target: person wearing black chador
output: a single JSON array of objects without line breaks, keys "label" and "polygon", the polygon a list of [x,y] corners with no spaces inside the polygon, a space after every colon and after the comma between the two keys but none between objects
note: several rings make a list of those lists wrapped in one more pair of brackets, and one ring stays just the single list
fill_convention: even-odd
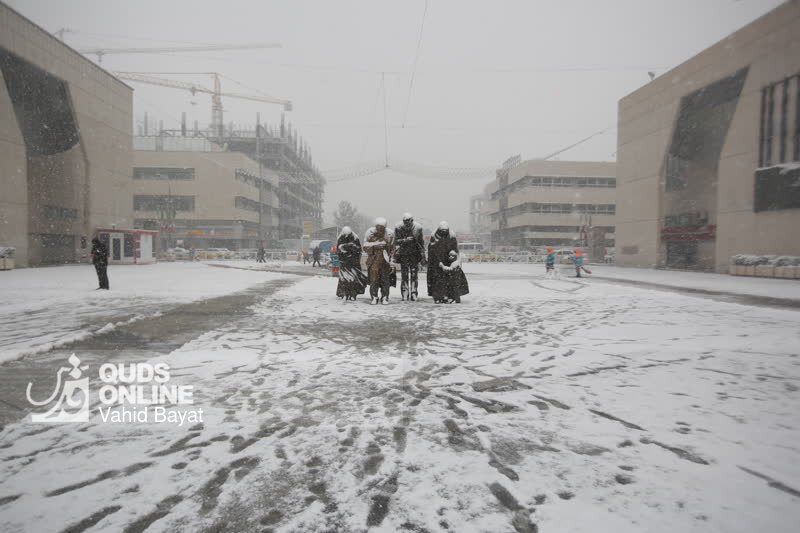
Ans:
[{"label": "person wearing black chador", "polygon": [[[427,274],[428,294],[433,297],[435,303],[444,303],[450,301],[460,302],[460,297],[468,292],[468,287],[466,283],[466,279],[460,267],[460,257],[456,235],[451,232],[447,223],[443,221],[432,235],[428,247],[428,270]],[[463,275],[463,280],[454,280],[454,276],[460,279]],[[454,291],[452,287],[459,287]]]},{"label": "person wearing black chador", "polygon": [[342,230],[337,242],[336,248],[340,261],[339,279],[336,293],[338,297],[345,298],[345,301],[356,300],[357,295],[364,294],[366,287],[369,282],[361,267],[362,246],[358,237],[347,225]]},{"label": "person wearing black chador", "polygon": [[92,261],[95,267],[98,278],[99,285],[98,289],[109,290],[109,282],[107,274],[108,256],[108,248],[96,237],[92,239],[92,246],[91,251]]},{"label": "person wearing black chador", "polygon": [[461,303],[461,296],[468,294],[469,290],[467,279],[461,267],[459,255],[456,251],[450,251],[447,260],[440,263],[439,267],[443,270],[442,276],[444,281],[444,302],[449,303]]},{"label": "person wearing black chador", "polygon": [[403,300],[414,301],[418,299],[418,274],[419,264],[425,262],[423,230],[422,226],[414,221],[413,216],[409,213],[404,213],[403,222],[395,227],[395,260],[401,264],[401,295]]}]

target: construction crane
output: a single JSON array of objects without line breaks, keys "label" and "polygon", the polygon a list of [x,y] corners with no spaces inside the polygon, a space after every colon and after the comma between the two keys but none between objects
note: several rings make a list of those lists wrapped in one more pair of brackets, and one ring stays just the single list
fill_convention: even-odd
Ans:
[{"label": "construction crane", "polygon": [[[97,56],[98,63],[102,63],[103,56],[110,54],[150,54],[180,52],[199,52],[210,51],[233,50],[259,49],[270,48],[280,48],[283,46],[278,42],[271,42],[267,43],[239,44],[227,45],[223,44],[217,45],[199,45],[179,47],[155,47],[133,48],[79,48],[78,51],[83,54],[93,54]],[[62,29],[56,32],[63,41],[63,33],[72,31],[68,29]]]},{"label": "construction crane", "polygon": [[198,93],[212,94],[212,107],[211,130],[216,137],[223,137],[223,116],[222,97],[240,99],[282,105],[286,111],[292,111],[292,103],[288,100],[258,95],[249,95],[237,93],[222,93],[221,88],[220,75],[216,73],[173,73],[178,74],[209,75],[213,76],[214,82],[213,90],[196,84],[161,78],[144,73],[130,72],[114,72],[114,75],[121,79],[136,82],[190,91],[194,95]]}]

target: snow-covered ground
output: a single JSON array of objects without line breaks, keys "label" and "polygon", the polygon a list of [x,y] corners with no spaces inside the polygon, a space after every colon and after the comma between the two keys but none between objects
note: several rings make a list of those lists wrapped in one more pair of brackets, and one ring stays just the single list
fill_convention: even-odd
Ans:
[{"label": "snow-covered ground", "polygon": [[210,267],[203,264],[186,262],[145,265],[113,265],[108,268],[111,291],[95,291],[97,278],[92,265],[73,265],[43,268],[19,269],[0,273],[0,361],[18,358],[22,355],[46,350],[93,334],[105,327],[153,315],[173,305],[235,292],[268,279],[262,274]]},{"label": "snow-covered ground", "polygon": [[[734,276],[723,274],[663,270],[640,268],[632,268],[591,264],[587,266],[595,276],[607,279],[624,280],[671,287],[752,296],[800,300],[800,280],[763,278]],[[515,274],[540,276],[544,270],[543,264],[506,263],[499,264],[485,263],[468,263],[465,271],[496,276],[500,274],[511,275]],[[569,265],[558,265],[562,277],[574,276],[574,268]]]},{"label": "snow-covered ground", "polygon": [[[236,321],[203,334],[163,358],[172,368],[174,383],[194,385],[196,405],[204,409],[203,424],[110,424],[95,415],[86,423],[46,426],[24,423],[7,425],[0,437],[0,528],[6,531],[145,531],[330,531],[583,532],[765,531],[794,532],[800,522],[800,399],[800,312],[726,303],[693,296],[583,280],[514,279],[523,265],[466,265],[472,292],[461,305],[434,305],[430,300],[373,307],[362,301],[346,304],[334,298],[335,279],[301,277],[260,301]],[[227,272],[264,277],[266,273],[207,267],[213,277]]]}]

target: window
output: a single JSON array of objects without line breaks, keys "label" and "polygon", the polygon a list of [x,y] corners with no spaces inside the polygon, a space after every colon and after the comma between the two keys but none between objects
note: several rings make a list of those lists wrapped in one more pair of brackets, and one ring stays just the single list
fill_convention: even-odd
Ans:
[{"label": "window", "polygon": [[160,195],[134,195],[134,211],[162,211],[172,209],[176,211],[194,211],[195,205],[195,196]]},{"label": "window", "polygon": [[[800,161],[800,73],[778,81],[762,88],[760,109],[761,113],[759,128],[759,167],[763,168],[793,161]],[[793,131],[790,135],[790,111],[794,108]]]},{"label": "window", "polygon": [[195,179],[195,168],[171,168],[149,167],[134,167],[133,179],[164,180],[191,180]]},{"label": "window", "polygon": [[134,253],[134,236],[131,234],[124,234],[124,257],[133,257]]},{"label": "window", "polygon": [[259,210],[259,202],[245,197],[236,196],[234,200],[235,207],[240,209],[258,212]]},{"label": "window", "polygon": [[44,207],[45,211],[45,215],[48,219],[67,220],[74,220],[78,218],[78,210],[75,208],[69,208],[57,206],[46,205]]}]

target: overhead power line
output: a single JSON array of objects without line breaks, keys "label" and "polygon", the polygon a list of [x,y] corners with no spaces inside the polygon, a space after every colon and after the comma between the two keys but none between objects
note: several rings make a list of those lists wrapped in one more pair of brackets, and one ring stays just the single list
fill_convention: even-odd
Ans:
[{"label": "overhead power line", "polygon": [[404,127],[406,120],[410,104],[419,56],[428,6],[428,0],[426,0],[425,4],[418,37],[414,60],[409,84],[409,88],[407,98],[402,124]]}]

